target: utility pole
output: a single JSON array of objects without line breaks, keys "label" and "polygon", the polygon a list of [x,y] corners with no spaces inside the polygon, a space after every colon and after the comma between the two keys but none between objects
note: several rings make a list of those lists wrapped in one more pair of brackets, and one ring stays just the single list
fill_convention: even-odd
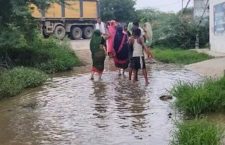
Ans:
[{"label": "utility pole", "polygon": [[182,0],[182,11],[183,9],[184,0]]}]

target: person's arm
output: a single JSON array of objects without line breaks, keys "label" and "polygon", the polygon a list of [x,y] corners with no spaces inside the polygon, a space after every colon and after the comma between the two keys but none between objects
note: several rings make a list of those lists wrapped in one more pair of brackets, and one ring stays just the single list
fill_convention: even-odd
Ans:
[{"label": "person's arm", "polygon": [[128,40],[129,45],[133,45],[134,43],[134,38],[132,37],[131,36]]},{"label": "person's arm", "polygon": [[101,48],[105,51],[106,55],[107,53],[106,41],[102,36],[101,45],[100,43]]},{"label": "person's arm", "polygon": [[148,58],[153,58],[153,56],[150,50],[150,48],[149,48],[144,44],[144,40],[142,39],[140,39],[140,43],[142,46],[142,47],[147,55]]}]

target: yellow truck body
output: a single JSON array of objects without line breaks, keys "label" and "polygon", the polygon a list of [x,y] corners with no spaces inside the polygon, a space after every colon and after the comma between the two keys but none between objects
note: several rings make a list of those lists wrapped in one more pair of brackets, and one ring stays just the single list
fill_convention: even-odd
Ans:
[{"label": "yellow truck body", "polygon": [[58,38],[62,39],[67,34],[68,34],[74,39],[79,39],[82,37],[86,38],[90,38],[93,32],[94,26],[96,19],[99,15],[99,0],[66,0],[60,3],[54,3],[50,4],[47,10],[42,10],[35,5],[33,4],[30,5],[32,14],[33,17],[40,20],[41,24],[41,27],[44,35],[48,35],[55,34]]}]

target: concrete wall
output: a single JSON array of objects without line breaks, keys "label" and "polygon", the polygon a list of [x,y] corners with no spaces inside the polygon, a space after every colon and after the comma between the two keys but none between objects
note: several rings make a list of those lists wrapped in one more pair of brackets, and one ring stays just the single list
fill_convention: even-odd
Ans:
[{"label": "concrete wall", "polygon": [[[212,51],[218,52],[225,53],[225,4],[225,0],[210,0],[210,46]],[[217,5],[223,3],[224,5]]]}]

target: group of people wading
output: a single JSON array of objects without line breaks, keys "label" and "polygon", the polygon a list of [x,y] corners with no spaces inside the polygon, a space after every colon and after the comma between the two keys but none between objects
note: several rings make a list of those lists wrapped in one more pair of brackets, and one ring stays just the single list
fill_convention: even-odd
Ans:
[{"label": "group of people wading", "polygon": [[[123,26],[114,20],[108,21],[106,25],[102,22],[100,18],[98,18],[92,38],[91,37],[90,47],[92,58],[93,63],[91,73],[91,79],[94,80],[94,75],[96,72],[99,76],[100,80],[104,69],[104,62],[107,55],[109,56],[109,58],[114,60],[114,64],[119,70],[119,75],[124,75],[126,69],[129,68],[129,80],[133,80],[133,82],[138,81],[138,69],[142,69],[146,84],[149,84],[148,80],[146,67],[145,63],[144,52],[146,53],[148,58],[152,58],[153,57],[150,51],[150,45],[152,36],[151,27],[150,23],[145,23],[143,29],[140,27],[138,22],[130,23]],[[133,79],[131,78],[133,73]]]}]

